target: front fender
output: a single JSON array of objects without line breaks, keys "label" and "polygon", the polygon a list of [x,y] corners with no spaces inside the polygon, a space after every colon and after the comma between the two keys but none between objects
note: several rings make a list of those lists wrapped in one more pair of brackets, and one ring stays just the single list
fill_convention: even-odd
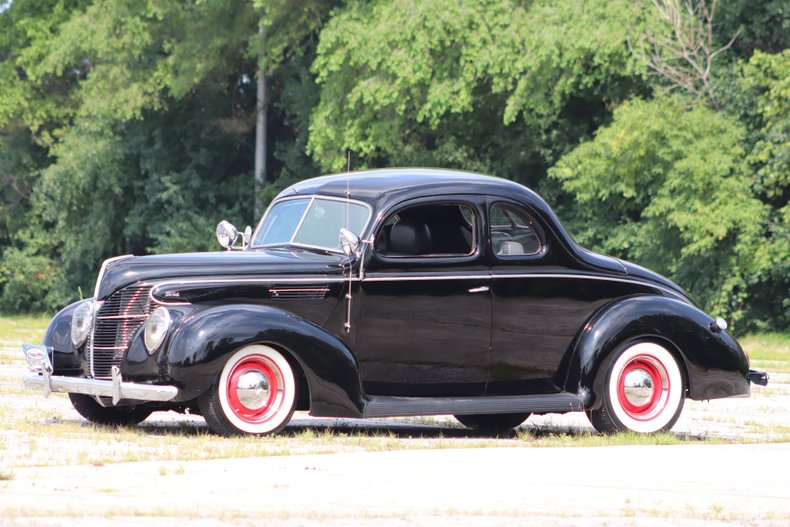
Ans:
[{"label": "front fender", "polygon": [[173,335],[165,358],[166,375],[180,385],[179,401],[185,401],[197,397],[206,391],[221,371],[229,355],[240,347],[256,343],[270,344],[286,351],[298,362],[306,376],[310,394],[311,414],[344,417],[360,417],[363,403],[356,359],[341,340],[314,324],[290,313],[273,307],[250,304],[237,304],[230,306],[217,306],[197,311],[183,319]]},{"label": "front fender", "polygon": [[83,372],[80,353],[73,346],[70,335],[72,314],[80,304],[94,300],[88,299],[75,302],[67,306],[57,313],[50,322],[43,338],[43,345],[52,347],[54,351],[53,361],[54,375],[82,375]]},{"label": "front fender", "polygon": [[665,345],[676,357],[686,376],[689,398],[698,400],[749,394],[748,358],[733,337],[725,331],[714,331],[710,329],[713,319],[696,307],[675,299],[657,296],[635,296],[608,304],[592,317],[577,336],[569,364],[565,386],[565,390],[578,394],[586,410],[600,407],[607,373],[617,350],[629,342],[640,340],[651,340]]}]

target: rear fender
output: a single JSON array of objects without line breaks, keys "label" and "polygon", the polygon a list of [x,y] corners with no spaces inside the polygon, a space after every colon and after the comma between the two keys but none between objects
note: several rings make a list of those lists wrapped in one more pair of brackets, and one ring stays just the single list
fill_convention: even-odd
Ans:
[{"label": "rear fender", "polygon": [[340,417],[360,417],[363,403],[356,359],[341,340],[314,324],[285,311],[273,307],[249,304],[238,304],[230,306],[218,306],[200,310],[184,318],[174,332],[164,362],[167,376],[178,384],[181,390],[177,399],[184,401],[196,398],[206,391],[221,371],[229,355],[241,347],[251,344],[268,344],[285,351],[298,362],[307,379],[310,396],[310,413],[314,415],[328,415]]},{"label": "rear fender", "polygon": [[699,400],[749,394],[748,359],[738,343],[725,331],[711,331],[712,318],[692,305],[671,298],[656,296],[636,296],[614,302],[604,307],[587,322],[575,339],[566,376],[565,389],[572,393],[577,393],[587,410],[600,407],[607,374],[616,351],[630,342],[641,341],[653,341],[665,346],[675,355],[686,377],[689,398]]}]

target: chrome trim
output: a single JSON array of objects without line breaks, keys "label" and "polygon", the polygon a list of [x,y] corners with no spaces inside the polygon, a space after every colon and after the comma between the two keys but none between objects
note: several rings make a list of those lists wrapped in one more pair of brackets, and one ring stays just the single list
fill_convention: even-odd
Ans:
[{"label": "chrome trim", "polygon": [[147,282],[146,285],[151,285],[152,288],[149,294],[154,301],[164,306],[171,306],[192,305],[188,302],[164,302],[156,300],[153,296],[159,288],[174,285],[207,284],[246,284],[250,283],[267,284],[290,283],[324,284],[333,283],[347,283],[348,277],[337,277],[317,276],[313,278],[286,278],[278,277],[256,278],[222,279],[209,279],[201,278],[168,280],[156,283]]},{"label": "chrome trim", "polygon": [[[374,282],[395,281],[461,280],[501,279],[522,278],[530,279],[547,278],[578,279],[623,282],[661,290],[685,301],[686,297],[676,291],[655,283],[632,279],[606,276],[565,273],[493,274],[489,273],[432,275],[375,274],[367,273],[364,278],[352,277],[352,281]],[[225,279],[187,279],[166,281],[152,284],[151,295],[159,288],[170,285],[205,284],[252,283],[270,284],[275,283],[345,283],[349,281],[349,277],[329,277],[325,275],[316,277],[294,278],[280,277]],[[191,305],[188,303],[167,303],[159,301],[161,305]]]},{"label": "chrome trim", "polygon": [[170,401],[178,395],[178,388],[174,386],[153,385],[125,382],[120,378],[120,372],[116,375],[114,370],[112,380],[97,380],[77,377],[57,376],[35,375],[25,375],[24,380],[24,386],[29,389],[44,390],[45,394],[49,391],[53,392],[78,393],[95,396],[112,398],[115,405],[121,399],[129,399],[147,401],[157,401],[161,402]]},{"label": "chrome trim", "polygon": [[282,292],[310,292],[325,293],[330,289],[327,287],[323,287],[319,288],[269,288],[270,293],[277,295]]},{"label": "chrome trim", "polygon": [[149,315],[138,314],[140,315],[118,315],[102,316],[100,320],[126,320],[131,319],[144,318]]},{"label": "chrome trim", "polygon": [[468,290],[469,293],[474,293],[487,292],[490,290],[489,286],[482,286],[478,287],[475,287]]},{"label": "chrome trim", "polygon": [[[98,313],[104,304],[104,301],[95,300],[94,305],[92,329],[85,345],[85,357],[88,363],[91,377],[95,378],[94,363],[94,350],[96,349],[94,341],[94,337],[96,329],[98,317]],[[97,279],[97,289],[100,282]]]},{"label": "chrome trim", "polygon": [[406,281],[418,281],[441,280],[480,280],[482,279],[489,280],[494,277],[489,273],[478,273],[476,274],[460,275],[452,274],[418,275],[402,275],[390,274],[374,275],[368,274],[363,281],[368,282]]}]

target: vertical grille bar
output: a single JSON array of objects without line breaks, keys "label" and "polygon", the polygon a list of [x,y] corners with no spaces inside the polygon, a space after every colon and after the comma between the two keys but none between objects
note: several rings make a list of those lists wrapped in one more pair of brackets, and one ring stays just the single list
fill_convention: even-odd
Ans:
[{"label": "vertical grille bar", "polygon": [[110,379],[112,366],[120,366],[136,331],[142,326],[150,314],[151,304],[149,295],[152,285],[133,285],[125,288],[115,293],[102,303],[97,313],[88,348],[92,377],[99,379]]}]

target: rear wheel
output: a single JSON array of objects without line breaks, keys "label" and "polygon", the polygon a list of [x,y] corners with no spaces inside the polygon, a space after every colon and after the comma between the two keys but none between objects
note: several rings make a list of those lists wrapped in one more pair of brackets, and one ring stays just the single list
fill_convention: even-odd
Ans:
[{"label": "rear wheel", "polygon": [[102,406],[91,396],[83,394],[69,393],[69,398],[73,406],[80,415],[91,422],[103,425],[116,426],[130,426],[138,424],[146,419],[152,412],[152,410],[143,406],[126,406],[106,407]]},{"label": "rear wheel", "polygon": [[497,432],[498,431],[508,431],[522,424],[530,415],[529,413],[514,413],[510,414],[483,414],[461,415],[453,416],[463,425],[476,430]]},{"label": "rear wheel", "polygon": [[612,364],[608,372],[603,396],[603,404],[599,409],[587,412],[591,422],[598,431],[605,433],[613,433],[627,430],[640,433],[650,433],[670,430],[679,417],[682,410],[685,397],[684,381],[677,360],[666,348],[654,342],[639,342],[623,349]]},{"label": "rear wheel", "polygon": [[201,412],[211,430],[221,435],[258,434],[269,434],[276,433],[288,423],[294,411],[296,403],[296,383],[294,373],[289,363],[279,351],[265,345],[251,345],[238,350],[229,358],[219,376],[208,391],[198,401]]}]

